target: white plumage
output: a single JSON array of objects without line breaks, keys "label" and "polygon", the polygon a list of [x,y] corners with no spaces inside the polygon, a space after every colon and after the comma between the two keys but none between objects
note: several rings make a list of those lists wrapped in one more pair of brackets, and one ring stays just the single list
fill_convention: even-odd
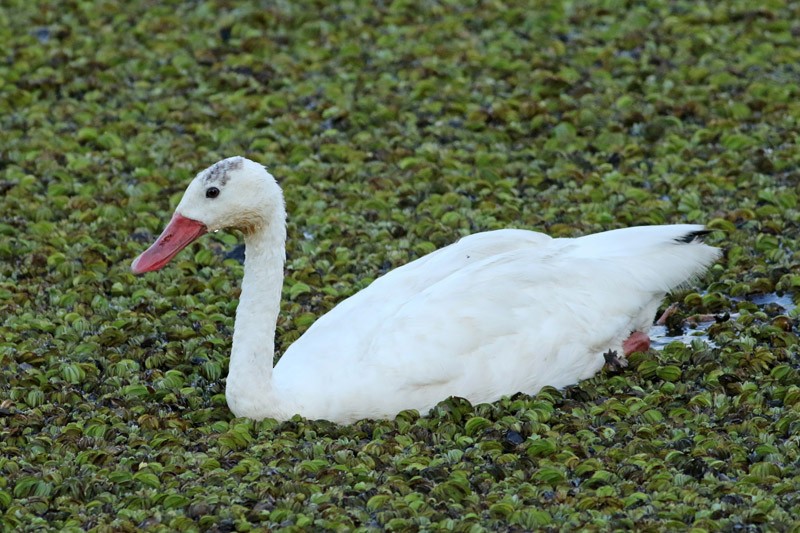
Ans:
[{"label": "white plumage", "polygon": [[460,396],[479,404],[518,392],[535,393],[544,386],[563,387],[594,375],[604,365],[604,353],[612,349],[623,358],[634,344],[624,344],[629,337],[647,332],[664,294],[700,274],[718,257],[719,251],[700,242],[703,225],[673,225],[626,228],[573,239],[553,239],[541,233],[511,229],[474,234],[386,274],[324,315],[285,352],[272,369],[275,326],[279,309],[285,253],[285,213],[282,193],[274,179],[260,164],[238,157],[224,160],[198,174],[188,188],[172,220],[157,241],[132,264],[136,274],[161,268],[180,250],[204,232],[234,226],[245,231],[246,257],[243,284],[237,315],[225,397],[236,416],[287,419],[295,414],[345,423],[362,418],[388,418],[405,409],[417,409],[423,414],[448,396]]}]

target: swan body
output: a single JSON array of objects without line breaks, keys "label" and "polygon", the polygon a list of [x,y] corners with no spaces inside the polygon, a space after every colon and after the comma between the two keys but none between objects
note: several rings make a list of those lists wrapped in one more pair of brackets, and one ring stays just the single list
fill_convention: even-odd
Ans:
[{"label": "swan body", "polygon": [[698,225],[669,225],[625,228],[573,239],[555,238],[527,230],[507,229],[474,234],[386,274],[321,317],[273,365],[275,328],[280,304],[286,240],[284,200],[280,188],[263,166],[241,157],[227,158],[199,173],[190,184],[168,226],[154,244],[134,261],[132,269],[136,274],[159,269],[188,244],[207,231],[238,226],[245,234],[246,255],[241,295],[237,311],[226,393],[229,406],[236,416],[284,420],[296,415],[345,423],[364,418],[388,418],[407,408],[424,413],[448,396],[462,396],[473,403],[490,402],[517,392],[534,393],[546,386],[563,387],[592,376],[600,370],[610,349],[622,357],[648,346],[647,332],[666,293],[701,274],[719,255],[719,250],[700,242],[705,229]]}]

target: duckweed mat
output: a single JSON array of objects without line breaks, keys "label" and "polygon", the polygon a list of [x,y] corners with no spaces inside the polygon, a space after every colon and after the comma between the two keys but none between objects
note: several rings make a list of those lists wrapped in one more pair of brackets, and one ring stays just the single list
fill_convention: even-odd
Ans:
[{"label": "duckweed mat", "polygon": [[[0,528],[7,531],[531,531],[797,531],[800,512],[800,390],[797,304],[800,297],[800,170],[800,3],[776,1],[414,1],[140,2],[7,0],[0,9]],[[707,276],[668,298],[679,307],[669,328],[712,317],[708,338],[635,355],[622,372],[607,371],[565,390],[515,395],[487,406],[446,399],[426,417],[407,411],[390,421],[366,420],[347,426],[296,418],[285,423],[234,419],[224,404],[224,381],[242,270],[236,233],[216,233],[194,245],[161,273],[132,276],[129,264],[160,231],[193,173],[236,153],[266,163],[285,189],[290,217],[285,299],[278,327],[278,354],[324,312],[384,272],[475,231],[517,226],[567,237],[636,224],[705,223],[718,230],[708,240],[726,251]]]}]

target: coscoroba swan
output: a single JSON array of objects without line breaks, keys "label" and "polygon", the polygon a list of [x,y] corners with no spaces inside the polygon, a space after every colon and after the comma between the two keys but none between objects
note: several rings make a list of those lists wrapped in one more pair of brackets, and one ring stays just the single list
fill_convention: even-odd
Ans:
[{"label": "coscoroba swan", "polygon": [[231,227],[242,229],[246,245],[244,275],[235,323],[226,392],[228,405],[236,416],[284,420],[294,415],[346,423],[363,418],[387,418],[405,409],[416,409],[423,414],[448,396],[462,396],[473,403],[490,402],[517,392],[535,393],[544,386],[564,387],[594,375],[604,366],[604,354],[615,350],[623,364],[628,353],[649,348],[647,333],[659,305],[667,292],[701,274],[719,256],[719,250],[700,242],[706,230],[700,225],[667,225],[621,229],[577,238],[553,238],[537,232],[509,229],[474,234],[386,274],[324,315],[285,352],[273,369],[274,339],[284,272],[286,230],[284,200],[279,185],[263,166],[240,156],[223,160],[200,172],[189,185],[172,218],[155,243],[131,264],[136,274],[160,269],[183,248],[206,232]]}]

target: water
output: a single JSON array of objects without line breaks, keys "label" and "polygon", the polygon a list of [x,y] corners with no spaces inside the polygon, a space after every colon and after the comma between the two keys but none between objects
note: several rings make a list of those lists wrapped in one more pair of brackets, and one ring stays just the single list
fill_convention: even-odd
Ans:
[{"label": "water", "polygon": [[796,306],[795,305],[790,295],[786,294],[780,296],[774,293],[770,293],[752,297],[749,300],[760,307],[763,307],[769,304],[777,304],[784,308],[787,314],[793,311]]},{"label": "water", "polygon": [[684,326],[684,334],[677,336],[671,336],[667,335],[667,327],[664,325],[653,325],[648,332],[651,340],[651,347],[657,349],[662,349],[667,345],[675,341],[679,341],[689,346],[695,340],[700,340],[712,347],[718,347],[715,343],[708,338],[707,331],[710,326],[716,322],[712,318],[711,320],[699,322],[695,327]]},{"label": "water", "polygon": [[[707,332],[710,326],[714,324],[716,319],[710,315],[708,320],[701,321],[693,326],[684,325],[684,334],[677,336],[667,336],[667,328],[663,325],[653,325],[650,330],[651,346],[656,349],[662,349],[671,342],[678,341],[688,345],[696,340],[700,340],[712,347],[718,346],[709,338]],[[769,293],[752,297],[747,299],[761,308],[774,304],[778,305],[784,309],[784,313],[788,315],[794,311],[796,307],[790,295],[779,295],[775,293]],[[729,319],[736,319],[739,313],[732,313]],[[731,298],[735,301],[741,301],[743,298]]]}]

